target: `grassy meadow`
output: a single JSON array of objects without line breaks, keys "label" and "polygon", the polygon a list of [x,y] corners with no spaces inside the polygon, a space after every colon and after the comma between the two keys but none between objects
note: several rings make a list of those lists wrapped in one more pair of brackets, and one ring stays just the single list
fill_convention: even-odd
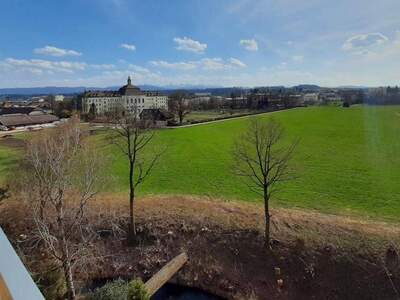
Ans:
[{"label": "grassy meadow", "polygon": [[[268,114],[192,127],[158,130],[156,146],[166,145],[167,149],[157,167],[141,188],[140,194],[186,194],[216,197],[229,200],[260,201],[240,180],[231,173],[232,160],[231,149],[233,142],[246,127],[250,118],[274,118],[282,122],[286,130],[288,141],[296,137],[301,139],[293,162],[297,175],[296,180],[285,183],[282,190],[272,201],[272,205],[277,206],[306,208],[331,213],[368,216],[375,218],[395,221],[400,219],[400,106],[381,107],[369,106],[354,106],[350,108],[332,107],[316,107],[302,108]],[[95,136],[96,142],[107,146],[100,148],[112,157],[112,166],[109,174],[112,179],[111,191],[124,192],[128,190],[127,161],[115,147],[108,144],[106,136],[100,134]],[[0,146],[0,163],[8,162],[10,153]],[[0,171],[4,172],[4,167],[0,165]]]}]

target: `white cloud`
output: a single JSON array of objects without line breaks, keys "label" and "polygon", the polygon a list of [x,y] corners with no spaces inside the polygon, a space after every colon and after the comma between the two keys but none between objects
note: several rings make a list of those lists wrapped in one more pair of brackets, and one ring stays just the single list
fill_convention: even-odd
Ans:
[{"label": "white cloud", "polygon": [[114,69],[116,66],[113,64],[92,64],[89,66],[95,69]]},{"label": "white cloud", "polygon": [[29,71],[36,70],[33,72],[39,73],[41,69],[41,71],[50,71],[59,72],[72,73],[75,71],[80,71],[85,70],[88,64],[81,62],[56,61],[51,61],[36,59],[21,59],[7,58],[3,63],[8,67],[15,70],[31,70]]},{"label": "white cloud", "polygon": [[240,45],[242,45],[246,50],[251,51],[258,51],[258,44],[256,40],[254,39],[244,39],[240,40]]},{"label": "white cloud", "polygon": [[202,53],[206,50],[207,46],[207,44],[203,43],[201,43],[198,41],[185,37],[182,38],[176,37],[175,36],[174,41],[177,45],[176,49],[179,50],[193,52],[198,53]]},{"label": "white cloud", "polygon": [[226,61],[220,58],[205,58],[201,60],[196,62],[195,63],[203,69],[206,70],[225,70],[235,68],[243,68],[247,66],[241,61],[235,58],[230,58],[230,59]]},{"label": "white cloud", "polygon": [[124,43],[120,45],[120,47],[131,51],[135,51],[136,50],[136,46],[132,44],[130,44]]},{"label": "white cloud", "polygon": [[294,62],[298,62],[299,63],[304,61],[304,56],[300,55],[295,55],[291,57]]},{"label": "white cloud", "polygon": [[136,72],[138,73],[147,74],[152,73],[148,69],[137,65],[129,64],[129,69],[131,69]]},{"label": "white cloud", "polygon": [[389,38],[384,35],[380,33],[371,33],[367,34],[362,34],[351,37],[345,41],[345,42],[342,46],[343,50],[352,52],[358,54],[366,54],[370,51],[369,50],[377,46],[382,45],[387,42],[388,42]]},{"label": "white cloud", "polygon": [[[130,65],[128,69],[110,70],[105,71],[100,74],[96,74],[95,76],[89,76],[78,81],[86,84],[87,85],[107,86],[114,85],[120,85],[125,83],[128,76],[131,76],[132,80],[134,84],[142,84],[147,83],[158,84],[162,79],[158,74],[150,72],[144,72],[132,71],[133,68],[142,68],[142,67],[134,65]],[[144,71],[148,69],[143,68]]]},{"label": "white cloud", "polygon": [[220,70],[225,68],[226,66],[223,60],[219,58],[205,58],[200,61],[196,63],[200,65],[201,65],[203,69],[208,70]]},{"label": "white cloud", "polygon": [[37,54],[53,56],[57,57],[68,56],[80,56],[83,54],[74,50],[71,50],[59,48],[52,46],[46,46],[42,48],[38,48],[34,49],[34,53]]},{"label": "white cloud", "polygon": [[212,70],[216,71],[217,70],[224,70],[234,68],[242,68],[247,66],[243,62],[235,58],[231,58],[226,61],[220,58],[205,58],[195,61],[181,62],[177,62],[155,61],[150,62],[153,66],[168,69],[189,71],[198,68],[209,71]]},{"label": "white cloud", "polygon": [[151,61],[150,63],[154,66],[168,69],[181,70],[191,70],[196,68],[196,64],[195,64],[191,62],[174,62],[172,63],[160,60],[158,61]]},{"label": "white cloud", "polygon": [[238,59],[234,58],[230,58],[229,61],[230,62],[232,66],[237,67],[243,68],[246,67],[246,64],[241,61]]}]

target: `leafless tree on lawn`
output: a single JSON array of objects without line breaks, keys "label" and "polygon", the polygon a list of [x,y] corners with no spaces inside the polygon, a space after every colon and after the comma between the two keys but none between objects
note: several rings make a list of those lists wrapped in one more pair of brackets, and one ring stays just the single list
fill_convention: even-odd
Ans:
[{"label": "leafless tree on lawn", "polygon": [[234,145],[233,154],[235,160],[234,173],[239,176],[244,178],[245,182],[251,190],[262,196],[264,201],[265,215],[265,242],[268,250],[270,246],[270,215],[269,202],[272,196],[278,189],[280,183],[293,178],[291,170],[289,168],[289,163],[299,141],[295,141],[288,145],[282,143],[284,130],[281,124],[273,119],[266,121],[257,119],[253,119],[245,133],[240,136]]},{"label": "leafless tree on lawn", "polygon": [[28,142],[23,175],[25,197],[29,202],[38,237],[44,246],[46,250],[60,267],[65,277],[68,299],[76,299],[73,275],[73,269],[86,254],[94,234],[86,217],[87,204],[95,196],[101,176],[99,171],[101,163],[98,157],[86,142],[83,132],[79,125],[79,120],[73,116],[66,124],[61,125],[57,128],[41,133]]},{"label": "leafless tree on lawn", "polygon": [[152,127],[152,122],[147,120],[140,120],[136,106],[131,112],[126,112],[120,109],[115,111],[110,118],[111,128],[111,137],[112,143],[116,145],[119,150],[126,156],[129,164],[129,205],[130,209],[129,232],[131,237],[136,235],[136,228],[134,212],[134,204],[137,190],[140,184],[142,184],[151,173],[165,150],[156,151],[149,146],[155,137],[155,131]]},{"label": "leafless tree on lawn", "polygon": [[170,95],[169,100],[168,106],[170,111],[177,115],[179,120],[179,124],[182,125],[184,117],[191,111],[191,106],[187,99],[185,99],[186,95],[186,93],[182,91],[178,91]]}]

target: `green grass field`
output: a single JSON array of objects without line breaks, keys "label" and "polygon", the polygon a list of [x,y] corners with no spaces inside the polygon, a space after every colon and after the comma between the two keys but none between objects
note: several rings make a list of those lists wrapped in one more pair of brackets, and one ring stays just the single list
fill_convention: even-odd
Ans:
[{"label": "green grass field", "polygon": [[[293,162],[297,171],[297,180],[285,184],[282,191],[271,201],[273,205],[278,206],[308,208],[331,213],[368,216],[376,218],[395,221],[400,219],[400,106],[380,107],[354,106],[350,108],[332,107],[317,107],[303,108],[252,117],[268,119],[272,116],[283,123],[286,129],[288,140],[299,136],[301,140]],[[159,130],[156,143],[169,146],[158,166],[141,188],[140,194],[182,194],[203,195],[231,200],[260,201],[241,181],[230,172],[232,163],[231,150],[233,141],[246,128],[249,118],[245,118],[192,127]],[[114,178],[111,190],[120,192],[128,189],[127,171],[128,167],[126,160],[116,148],[108,145],[105,149],[111,155],[113,160],[110,178]],[[8,153],[0,147],[0,164],[9,161]],[[96,135],[97,141],[104,140],[104,135]]]},{"label": "green grass field", "polygon": [[5,146],[0,139],[0,184],[4,184],[6,182],[7,178],[12,171],[15,166],[18,162],[18,161],[21,157],[21,151],[16,149],[15,147],[10,147],[9,145]]},{"label": "green grass field", "polygon": [[[286,183],[283,190],[273,201],[274,205],[317,209],[324,212],[365,215],[380,218],[396,220],[400,217],[400,106],[382,107],[371,107],[355,106],[348,109],[337,107],[311,107],[279,112],[256,117],[265,119],[272,116],[282,122],[286,129],[288,139],[300,136],[301,140],[294,161],[298,177],[295,181]],[[249,191],[240,179],[231,174],[231,147],[234,140],[247,126],[248,118],[186,128],[161,130],[158,135],[158,142],[169,146],[158,167],[142,188],[141,194],[191,194],[251,201],[258,201],[257,196]],[[112,173],[116,176],[115,190],[127,190],[128,184],[126,177],[127,165],[124,158],[114,148],[112,152],[115,160]]]}]

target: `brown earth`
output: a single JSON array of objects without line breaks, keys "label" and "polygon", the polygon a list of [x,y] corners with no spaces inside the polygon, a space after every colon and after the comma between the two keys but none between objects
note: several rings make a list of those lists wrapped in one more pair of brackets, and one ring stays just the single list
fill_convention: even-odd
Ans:
[{"label": "brown earth", "polygon": [[[93,246],[95,259],[84,265],[76,265],[75,276],[81,288],[113,278],[127,278],[140,277],[146,280],[172,258],[183,251],[188,252],[189,262],[172,280],[180,284],[197,287],[228,299],[286,299],[398,299],[397,290],[400,286],[399,264],[396,250],[400,240],[400,230],[396,225],[293,209],[273,209],[272,214],[273,252],[269,253],[265,250],[262,236],[264,224],[262,206],[254,204],[238,203],[182,196],[150,197],[136,202],[136,213],[139,232],[136,246],[128,246],[125,238],[128,212],[126,195],[101,195],[91,206],[89,217],[99,235]],[[47,256],[27,242],[23,235],[29,236],[32,226],[24,206],[15,200],[9,200],[0,207],[0,224],[21,254],[22,258],[34,273],[41,273]]]},{"label": "brown earth", "polygon": [[13,137],[12,135],[8,134],[7,135],[1,136],[0,137],[0,145],[3,146],[16,149],[23,149],[25,145],[25,141],[21,139]]}]

